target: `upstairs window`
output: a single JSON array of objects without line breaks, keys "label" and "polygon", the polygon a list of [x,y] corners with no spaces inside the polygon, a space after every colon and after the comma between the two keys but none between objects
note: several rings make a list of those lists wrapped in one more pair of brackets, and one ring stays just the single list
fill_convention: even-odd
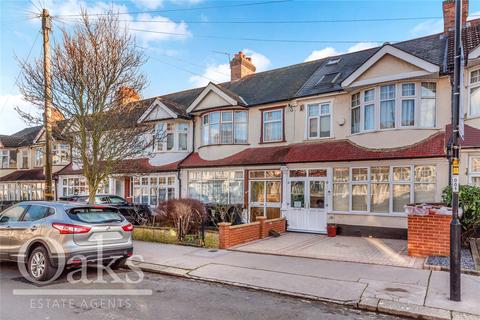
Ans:
[{"label": "upstairs window", "polygon": [[29,167],[29,150],[22,150],[21,153],[20,168],[23,169],[28,169]]},{"label": "upstairs window", "polygon": [[56,143],[58,144],[53,144],[53,164],[55,165],[64,164],[68,164],[69,160],[70,149],[68,144],[64,144]]},{"label": "upstairs window", "polygon": [[168,122],[166,123],[162,122],[155,125],[154,140],[154,151],[158,152],[177,151],[188,151],[188,138],[189,124],[184,122],[175,123],[173,122]]},{"label": "upstairs window", "polygon": [[351,134],[370,131],[398,128],[434,128],[436,125],[436,84],[432,82],[427,82],[413,83],[401,83],[384,85],[356,93],[351,96]]},{"label": "upstairs window", "polygon": [[470,185],[474,185],[480,187],[480,155],[476,155],[474,156],[470,156],[469,163],[469,171],[468,169],[469,177],[469,183]]},{"label": "upstairs window", "polygon": [[469,92],[469,115],[472,116],[480,116],[480,70],[475,70],[470,73]]},{"label": "upstairs window", "polygon": [[43,166],[43,151],[42,147],[36,147],[35,150],[34,165],[35,167],[39,167]]},{"label": "upstairs window", "polygon": [[263,142],[276,142],[283,141],[283,109],[278,109],[276,110],[262,111],[263,117]]},{"label": "upstairs window", "polygon": [[245,111],[220,111],[218,112],[212,112],[202,116],[202,145],[229,144],[247,144],[248,126],[248,113]]},{"label": "upstairs window", "polygon": [[307,128],[308,132],[308,138],[311,139],[329,137],[331,136],[330,124],[331,122],[331,116],[330,103],[323,103],[319,104],[312,104],[307,106],[308,110]]}]

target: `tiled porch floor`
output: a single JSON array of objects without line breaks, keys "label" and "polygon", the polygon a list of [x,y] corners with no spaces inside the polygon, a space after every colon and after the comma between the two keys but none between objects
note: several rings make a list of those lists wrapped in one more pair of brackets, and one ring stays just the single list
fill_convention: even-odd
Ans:
[{"label": "tiled porch floor", "polygon": [[406,240],[387,239],[339,236],[331,238],[324,235],[288,232],[277,238],[269,238],[237,246],[232,250],[260,253],[264,253],[332,260],[375,264],[417,268],[423,268],[424,258],[412,257],[407,256],[407,244]]}]

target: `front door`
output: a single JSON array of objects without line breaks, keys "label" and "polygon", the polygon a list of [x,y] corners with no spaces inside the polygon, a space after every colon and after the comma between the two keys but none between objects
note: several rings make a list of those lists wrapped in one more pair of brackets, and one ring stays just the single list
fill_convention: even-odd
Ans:
[{"label": "front door", "polygon": [[288,229],[294,231],[301,231],[322,233],[326,232],[326,205],[327,201],[326,194],[327,178],[291,178],[288,182],[289,190],[287,206],[285,216],[288,222]]},{"label": "front door", "polygon": [[250,215],[250,222],[256,221],[256,216],[265,216],[267,219],[280,218],[281,196],[281,180],[252,180],[250,183],[250,199],[249,203]]}]

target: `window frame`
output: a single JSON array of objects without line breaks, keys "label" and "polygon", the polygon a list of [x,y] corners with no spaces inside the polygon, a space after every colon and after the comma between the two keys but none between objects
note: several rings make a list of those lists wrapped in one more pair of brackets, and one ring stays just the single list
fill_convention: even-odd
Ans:
[{"label": "window frame", "polygon": [[[34,148],[34,167],[39,168],[37,167],[42,167],[44,164],[44,153],[43,148],[44,147],[38,146]],[[37,156],[41,155],[40,156],[40,157]]]},{"label": "window frame", "polygon": [[[468,73],[468,77],[467,88],[468,92],[467,96],[468,96],[467,102],[468,110],[467,114],[469,118],[473,118],[480,117],[480,106],[479,106],[477,114],[472,112],[471,103],[471,90],[475,88],[479,88],[480,86],[480,68],[476,68],[471,70]],[[476,82],[472,83],[471,82],[472,75],[474,72],[478,72],[478,79]]]},{"label": "window frame", "polygon": [[[189,144],[190,138],[190,133],[191,129],[190,122],[184,121],[162,121],[155,123],[153,137],[154,141],[153,146],[153,150],[155,153],[178,152],[188,152],[191,148]],[[180,135],[186,134],[187,142],[186,149],[180,149]],[[168,135],[173,135],[173,144],[171,149],[168,149]],[[187,125],[187,131],[180,129],[182,125]]]},{"label": "window frame", "polygon": [[480,162],[480,154],[470,154],[468,158],[468,184],[470,185],[474,185],[473,182],[473,178],[479,178],[480,180],[480,171],[473,171],[473,160],[474,158],[478,158]]},{"label": "window frame", "polygon": [[[272,143],[285,142],[285,108],[284,106],[282,107],[276,107],[265,109],[261,109],[261,136],[260,143]],[[265,127],[266,129],[265,123],[274,123],[278,122],[279,121],[280,121],[281,125],[281,127],[280,125],[282,131],[280,135],[280,139],[276,140],[265,140]],[[272,120],[268,120],[268,122],[266,122],[265,117],[265,113],[274,112],[276,111],[280,111],[281,115],[280,120]]]},{"label": "window frame", "polygon": [[[248,144],[248,131],[249,115],[248,110],[240,109],[230,109],[226,110],[213,110],[206,113],[200,115],[201,131],[201,142],[200,146],[225,145],[244,145]],[[215,122],[214,125],[218,124],[219,127],[218,132],[218,142],[212,142],[211,137],[211,114],[219,112],[219,123]],[[236,142],[236,124],[242,125],[246,125],[246,142]],[[222,128],[223,124],[232,126],[232,138],[231,142],[222,142]],[[245,113],[246,117],[246,121],[238,121],[234,118],[236,113]],[[223,120],[223,113],[231,113],[231,120]],[[208,137],[208,141],[205,141],[205,137]]]},{"label": "window frame", "polygon": [[[438,129],[438,103],[437,99],[438,85],[437,81],[433,79],[426,79],[422,81],[405,81],[381,84],[375,86],[367,87],[359,91],[353,92],[350,96],[350,123],[350,135],[354,135],[372,132],[405,129]],[[421,114],[420,110],[422,101],[424,99],[431,99],[435,101],[434,126],[420,126],[420,118]],[[381,128],[381,101],[393,100],[395,103],[394,117],[395,115],[394,127],[390,128]],[[404,100],[414,100],[414,125],[402,125],[402,105]],[[353,111],[352,99],[355,94],[360,94],[359,98],[360,104],[360,127],[359,132],[353,132],[352,128],[353,124],[352,109]],[[373,129],[365,130],[365,106],[374,105],[374,122]],[[391,99],[381,99],[381,87],[392,85],[395,87],[395,98]],[[422,96],[422,83],[433,83],[435,86],[435,97],[426,97]],[[415,95],[403,95],[403,86],[408,84],[414,84],[415,91]],[[374,99],[371,101],[365,102],[365,93],[373,89],[374,91]]]},{"label": "window frame", "polygon": [[[332,100],[322,100],[324,101],[312,102],[306,104],[306,108],[305,137],[306,140],[315,140],[333,138],[332,128],[333,130],[332,113]],[[321,138],[321,118],[329,116],[329,135]],[[310,120],[315,118],[317,119],[317,136],[310,136]],[[310,117],[310,108],[314,106],[318,106],[318,114]],[[322,111],[322,106],[327,104],[330,112],[323,114]]]}]

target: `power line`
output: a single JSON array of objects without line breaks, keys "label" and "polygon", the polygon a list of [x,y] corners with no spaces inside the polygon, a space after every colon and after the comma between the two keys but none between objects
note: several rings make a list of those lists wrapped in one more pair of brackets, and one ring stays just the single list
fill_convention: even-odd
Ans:
[{"label": "power line", "polygon": [[[40,32],[38,32],[34,41],[27,55],[26,61],[28,61],[38,39],[40,34]],[[10,91],[11,92],[15,86],[16,86],[21,75],[21,68],[18,73],[16,79],[11,88]],[[2,114],[4,109],[8,102],[11,96],[10,94],[5,100],[1,108],[0,109],[0,114]]]},{"label": "power line", "polygon": [[[274,1],[270,1],[254,2],[234,4],[222,5],[208,6],[188,8],[167,9],[161,10],[153,10],[130,12],[122,12],[116,13],[119,15],[137,14],[150,13],[160,13],[169,12],[186,11],[190,11],[211,9],[224,8],[241,7],[252,6],[273,4],[289,2],[293,0],[276,0]],[[64,15],[60,15],[56,16],[65,17],[75,17],[82,16],[79,14],[66,14]],[[90,14],[90,16],[98,16],[107,15],[110,13],[101,13],[97,14]]]},{"label": "power line", "polygon": [[[232,37],[212,35],[199,35],[195,34],[195,37],[202,38],[220,39],[227,40],[247,41],[264,42],[272,42],[295,43],[325,43],[348,44],[355,44],[361,42],[387,42],[384,40],[354,40],[356,41],[349,40],[310,40],[288,39],[274,39],[262,38]],[[132,31],[151,33],[170,35],[179,36],[190,36],[190,34],[184,33],[179,33],[158,31],[139,29],[128,28]],[[395,41],[388,41],[391,42],[397,42]]]}]

